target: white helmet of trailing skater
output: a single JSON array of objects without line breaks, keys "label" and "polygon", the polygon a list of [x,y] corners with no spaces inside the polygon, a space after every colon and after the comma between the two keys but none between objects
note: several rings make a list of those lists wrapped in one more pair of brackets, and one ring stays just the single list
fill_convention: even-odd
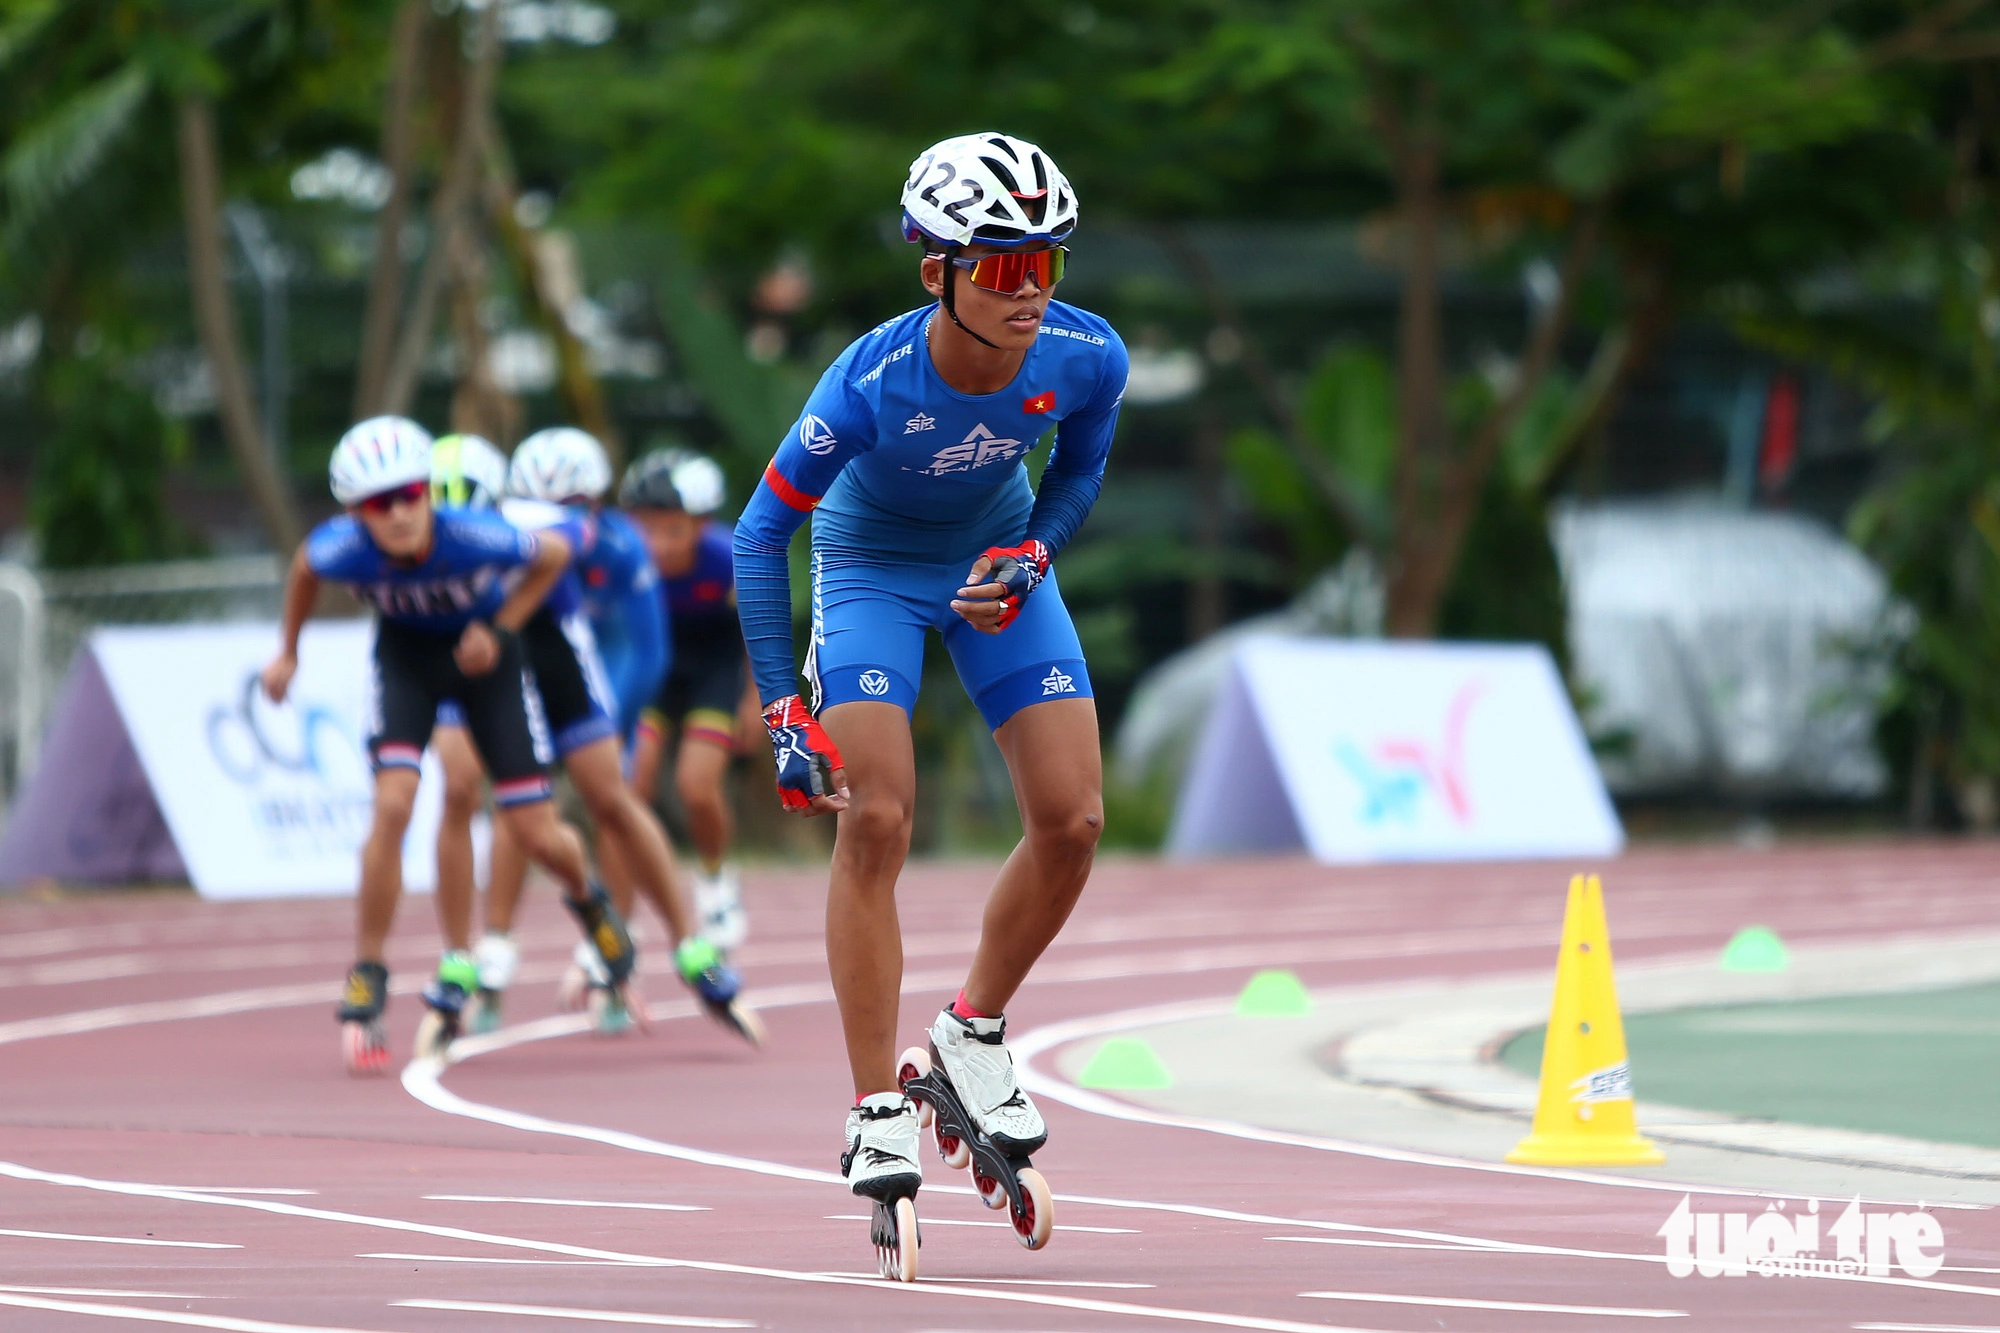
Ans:
[{"label": "white helmet of trailing skater", "polygon": [[351,506],[367,498],[415,482],[430,480],[432,436],[417,423],[402,416],[377,416],[352,426],[339,440],[330,458],[329,473],[332,494],[342,506]]},{"label": "white helmet of trailing skater", "polygon": [[566,426],[539,430],[520,443],[513,454],[508,476],[507,488],[509,495],[558,503],[599,499],[610,487],[612,476],[608,458],[599,440],[584,430]]},{"label": "white helmet of trailing skater", "polygon": [[671,473],[673,484],[680,493],[686,512],[699,516],[713,513],[721,507],[725,498],[726,483],[722,469],[711,457],[688,450],[672,450],[674,457]]},{"label": "white helmet of trailing skater", "polygon": [[491,442],[476,434],[452,434],[433,441],[431,478],[433,503],[441,507],[495,508],[506,492],[508,477],[508,459]]},{"label": "white helmet of trailing skater", "polygon": [[927,240],[940,246],[961,246],[976,242],[1007,248],[1063,240],[1076,226],[1079,208],[1074,190],[1050,157],[1040,147],[1018,138],[995,132],[959,136],[936,143],[913,162],[902,196],[904,236],[909,241]]}]

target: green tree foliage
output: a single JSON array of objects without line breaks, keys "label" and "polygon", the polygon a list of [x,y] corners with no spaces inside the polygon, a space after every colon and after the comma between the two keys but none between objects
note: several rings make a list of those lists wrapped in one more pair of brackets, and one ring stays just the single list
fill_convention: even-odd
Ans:
[{"label": "green tree foliage", "polygon": [[[1990,197],[1994,160],[1984,151],[1961,162],[1968,169],[1953,191],[1962,211],[1934,227],[1911,231],[1851,272],[1841,290],[1807,283],[1740,295],[1732,308],[1744,333],[1796,359],[1822,364],[1870,393],[1878,404],[1871,426],[1887,452],[1885,479],[1854,510],[1851,535],[1882,565],[1901,604],[1884,635],[1894,669],[1882,727],[1889,758],[1910,782],[1913,814],[1927,822],[1936,781],[1959,793],[1961,804],[1983,805],[2000,768],[2000,545],[2000,283],[1995,274],[1996,239]],[[1897,620],[1914,616],[1907,635]]]},{"label": "green tree foliage", "polygon": [[148,392],[133,385],[113,352],[103,346],[59,358],[46,372],[46,400],[56,423],[50,443],[37,454],[31,517],[41,538],[41,559],[45,566],[61,568],[155,560],[193,553],[198,544],[169,511],[165,493],[165,470],[185,453],[185,431],[162,417]]},{"label": "green tree foliage", "polygon": [[[53,350],[102,340],[111,326],[134,356],[184,333],[186,323],[134,304],[128,280],[137,254],[187,219],[190,123],[202,125],[203,164],[218,167],[227,194],[289,202],[284,186],[292,169],[328,135],[352,129],[356,92],[374,86],[386,5],[379,0],[31,0],[0,11],[0,254],[0,316],[36,315]],[[218,373],[217,388],[234,427],[226,432],[267,524],[275,533],[290,531],[289,502],[254,436],[250,404]],[[114,472],[85,464],[40,468],[43,483],[67,488],[33,510],[49,523],[91,511],[74,489],[91,476],[110,487]],[[135,430],[132,458],[152,456],[159,425],[133,408],[108,409],[96,427]],[[45,366],[33,378],[40,418],[53,419],[70,370]],[[42,528],[46,551],[102,546],[103,532],[67,535]],[[88,434],[104,459],[125,457],[100,434]],[[103,513],[131,512],[126,497],[105,495]],[[228,305],[217,275],[210,310]],[[216,352],[215,329],[204,325],[204,342]],[[137,546],[153,544],[142,518]]]}]

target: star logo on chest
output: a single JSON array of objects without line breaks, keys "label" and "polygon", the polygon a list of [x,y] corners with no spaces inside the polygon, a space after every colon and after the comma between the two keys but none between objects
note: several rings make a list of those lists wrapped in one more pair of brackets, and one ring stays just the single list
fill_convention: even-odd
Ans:
[{"label": "star logo on chest", "polygon": [[934,430],[937,424],[934,418],[920,411],[906,422],[905,435]]}]

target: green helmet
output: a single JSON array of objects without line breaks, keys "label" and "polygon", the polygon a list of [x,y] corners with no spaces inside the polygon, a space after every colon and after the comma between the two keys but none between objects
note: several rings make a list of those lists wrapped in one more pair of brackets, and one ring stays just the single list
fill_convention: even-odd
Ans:
[{"label": "green helmet", "polygon": [[470,434],[453,434],[437,439],[431,449],[431,489],[433,504],[439,507],[494,508],[505,492],[508,462],[494,445],[482,437]]}]

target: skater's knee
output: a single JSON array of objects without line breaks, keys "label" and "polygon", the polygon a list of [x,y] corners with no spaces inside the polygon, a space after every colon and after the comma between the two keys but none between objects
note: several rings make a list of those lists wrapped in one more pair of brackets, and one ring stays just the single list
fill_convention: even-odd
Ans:
[{"label": "skater's knee", "polygon": [[675,772],[675,784],[677,796],[685,809],[692,814],[696,812],[707,813],[720,809],[721,797],[712,773],[694,771],[683,767]]},{"label": "skater's knee", "polygon": [[386,772],[377,780],[373,811],[376,828],[399,836],[407,828],[413,817],[417,785],[414,775],[404,782],[400,773]]},{"label": "skater's knee", "polygon": [[840,817],[840,835],[873,847],[886,848],[907,844],[910,836],[913,813],[912,804],[894,795],[876,793],[859,796]]},{"label": "skater's knee", "polygon": [[1094,853],[1102,833],[1103,815],[1100,805],[1092,801],[1066,810],[1041,812],[1031,820],[1027,833],[1037,852],[1042,856],[1064,860],[1086,859]]},{"label": "skater's knee", "polygon": [[478,773],[463,774],[447,770],[443,793],[443,818],[448,822],[467,823],[479,810],[483,803],[482,779]]}]

